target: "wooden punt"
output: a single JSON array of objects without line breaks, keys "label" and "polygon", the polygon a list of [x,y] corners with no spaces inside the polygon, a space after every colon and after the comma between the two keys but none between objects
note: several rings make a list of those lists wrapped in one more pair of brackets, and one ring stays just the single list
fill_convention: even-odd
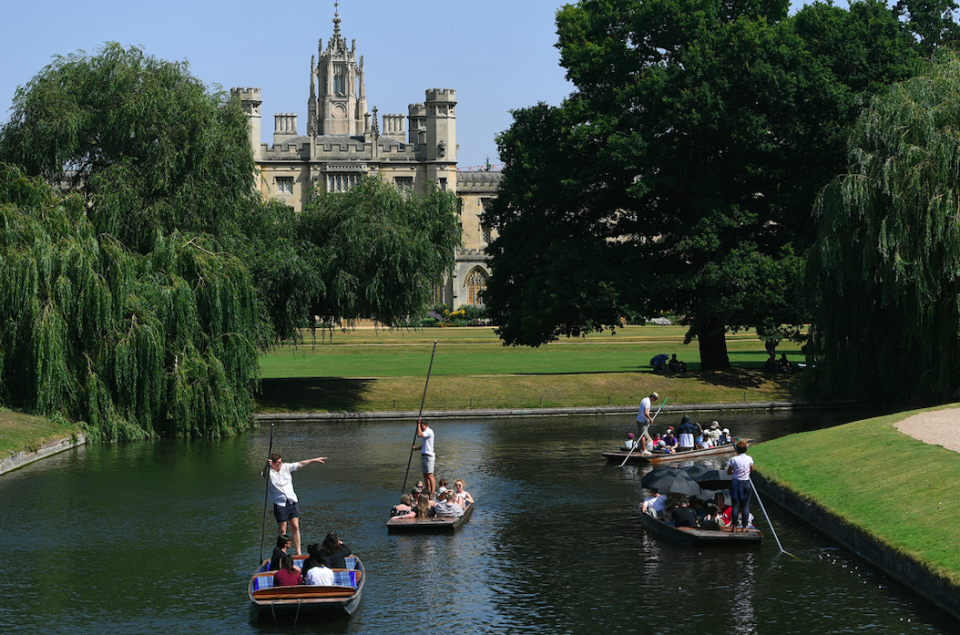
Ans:
[{"label": "wooden punt", "polygon": [[708,530],[688,528],[681,528],[670,526],[660,519],[641,511],[641,516],[646,526],[655,533],[665,537],[690,546],[711,546],[756,545],[762,542],[763,533],[756,529],[748,529],[747,531],[734,533],[728,528],[716,530]]},{"label": "wooden punt", "polygon": [[467,506],[463,514],[459,517],[436,517],[423,519],[411,518],[390,518],[386,524],[389,533],[431,533],[454,532],[471,517],[476,503]]},{"label": "wooden punt", "polygon": [[[271,619],[278,620],[292,617],[296,620],[335,615],[352,615],[359,605],[365,580],[365,569],[360,559],[355,556],[350,556],[346,558],[347,569],[333,569],[336,584],[329,586],[306,585],[273,587],[273,571],[268,571],[269,560],[265,560],[253,575],[248,585],[248,595],[252,603],[254,619]],[[301,568],[308,555],[293,556],[297,567]]]},{"label": "wooden punt", "polygon": [[[729,444],[712,448],[667,454],[656,453],[646,454],[636,451],[631,454],[628,462],[633,463],[658,464],[670,462],[736,454],[735,444]],[[627,450],[602,452],[603,456],[612,462],[622,463],[629,453]],[[749,447],[753,439],[738,439],[745,441]]]}]

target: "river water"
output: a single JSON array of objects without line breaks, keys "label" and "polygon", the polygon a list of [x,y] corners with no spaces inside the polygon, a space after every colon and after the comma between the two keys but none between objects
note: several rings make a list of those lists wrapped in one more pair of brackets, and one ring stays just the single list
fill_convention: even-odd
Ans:
[{"label": "river water", "polygon": [[[642,468],[611,466],[598,453],[616,447],[633,427],[630,416],[436,421],[437,476],[464,479],[478,504],[472,519],[454,536],[393,536],[385,532],[385,512],[398,500],[414,430],[409,422],[284,423],[275,425],[274,446],[289,461],[326,455],[327,464],[307,466],[293,475],[301,506],[305,544],[334,530],[364,560],[368,576],[361,606],[354,616],[325,623],[276,624],[251,622],[245,584],[259,560],[265,483],[257,476],[269,448],[270,426],[224,441],[162,441],[86,446],[0,477],[0,633],[232,633],[663,633],[809,634],[814,633],[958,633],[958,624],[827,539],[768,505],[778,536],[791,557],[781,555],[756,504],[754,510],[768,538],[760,549],[690,549],[648,534],[638,517]],[[863,412],[696,414],[702,422],[717,418],[736,435],[763,440],[862,418]],[[414,457],[407,489],[420,478],[418,457]],[[267,553],[276,531],[271,517],[267,525]]]}]

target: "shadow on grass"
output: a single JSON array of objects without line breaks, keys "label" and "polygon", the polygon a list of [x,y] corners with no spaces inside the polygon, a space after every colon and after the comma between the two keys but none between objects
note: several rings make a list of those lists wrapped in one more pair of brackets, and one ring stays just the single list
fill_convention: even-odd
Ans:
[{"label": "shadow on grass", "polygon": [[262,379],[260,392],[255,396],[259,412],[284,411],[339,411],[352,412],[360,410],[365,402],[365,397],[376,380],[371,379],[317,378]]},{"label": "shadow on grass", "polygon": [[760,369],[732,368],[724,370],[694,371],[688,375],[696,378],[704,383],[720,387],[731,388],[746,390],[759,388],[768,382],[772,382],[793,395],[798,391],[798,382],[795,381],[797,375],[769,375]]}]

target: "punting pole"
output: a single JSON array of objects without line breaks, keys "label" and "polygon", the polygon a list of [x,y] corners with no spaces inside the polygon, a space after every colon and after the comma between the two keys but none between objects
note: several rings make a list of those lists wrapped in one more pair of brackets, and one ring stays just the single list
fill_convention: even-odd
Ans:
[{"label": "punting pole", "polygon": [[767,519],[772,533],[782,554],[785,554],[797,559],[797,557],[783,549],[782,545],[779,540],[776,533],[769,515],[766,511],[761,499],[752,481],[748,475],[754,494],[756,494],[757,500],[764,514]]},{"label": "punting pole", "polygon": [[[659,414],[665,404],[668,400],[668,396],[663,401],[652,419],[650,423],[648,423],[641,433],[638,443],[641,443],[643,437],[647,432],[650,426]],[[637,445],[637,443],[635,443],[624,460],[620,467],[623,468],[629,459]]]},{"label": "punting pole", "polygon": [[[265,498],[264,503],[262,529],[260,556],[259,562],[262,563],[264,558],[263,557],[265,536],[266,516],[270,482],[269,477],[269,473],[265,471],[271,468],[267,465],[265,469],[264,475],[266,479]],[[269,462],[272,456],[273,434],[274,430],[274,424],[271,422],[271,430],[268,454],[267,461]]]},{"label": "punting pole", "polygon": [[411,446],[411,450],[408,460],[408,464],[402,488],[401,489],[401,494],[405,493],[406,489],[406,485],[413,454],[413,447],[416,443],[417,434],[419,431],[419,422],[421,420],[430,377],[432,370],[432,365],[434,358],[437,345],[437,339],[434,343],[427,375],[419,413],[417,419],[417,425]]}]

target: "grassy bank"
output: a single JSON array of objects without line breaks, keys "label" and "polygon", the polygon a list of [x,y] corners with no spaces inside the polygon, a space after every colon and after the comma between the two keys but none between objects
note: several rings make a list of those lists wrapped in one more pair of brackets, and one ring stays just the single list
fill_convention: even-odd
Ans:
[{"label": "grassy bank", "polygon": [[22,451],[35,451],[45,443],[67,437],[79,431],[78,426],[58,423],[45,418],[19,413],[4,409],[0,409],[0,457],[7,457]]},{"label": "grassy bank", "polygon": [[[503,347],[491,328],[453,328],[406,331],[368,329],[334,333],[332,337],[309,338],[299,347],[283,346],[261,357],[263,389],[257,400],[260,412],[342,410],[346,411],[418,409],[434,340],[438,340],[426,405],[431,409],[507,408],[625,405],[636,404],[641,396],[655,390],[675,403],[727,403],[741,401],[789,400],[798,398],[795,376],[768,376],[761,370],[767,357],[762,344],[752,332],[728,336],[728,347],[733,370],[721,372],[701,371],[697,344],[683,345],[683,327],[631,327],[575,339],[564,339],[539,348]],[[667,376],[653,374],[648,361],[658,353],[674,353],[689,366],[688,374]],[[798,346],[786,343],[779,348],[795,363],[803,361]]]},{"label": "grassy bank", "polygon": [[956,529],[960,520],[960,501],[955,494],[960,478],[960,454],[939,446],[928,445],[896,430],[896,422],[923,410],[875,418],[824,430],[793,435],[758,445],[750,451],[763,475],[805,498],[812,499],[845,521],[860,528],[896,552],[908,555],[935,573],[960,585],[960,552],[956,547]]}]

